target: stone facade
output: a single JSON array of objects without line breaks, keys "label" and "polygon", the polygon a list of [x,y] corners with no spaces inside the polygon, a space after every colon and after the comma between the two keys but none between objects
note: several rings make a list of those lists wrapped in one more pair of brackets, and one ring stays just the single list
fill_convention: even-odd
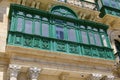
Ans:
[{"label": "stone facade", "polygon": [[[120,19],[109,15],[107,15],[103,18],[100,18],[98,17],[99,13],[98,11],[90,10],[86,8],[79,8],[70,4],[59,2],[55,0],[0,0],[1,1],[0,4],[0,36],[0,80],[46,80],[50,79],[48,80],[119,80],[118,76],[117,76],[113,74],[114,72],[113,70],[116,70],[116,62],[114,61],[101,59],[85,57],[81,56],[71,55],[65,54],[61,52],[53,52],[42,50],[33,49],[29,48],[18,47],[12,46],[6,44],[7,40],[7,36],[9,27],[9,23],[8,16],[10,3],[15,3],[24,5],[39,9],[45,10],[47,11],[53,6],[58,4],[60,5],[64,5],[71,8],[73,10],[79,15],[79,19],[80,18],[103,23],[106,24],[107,24],[110,26],[108,32],[109,37],[110,35],[110,41],[111,39],[113,48],[115,48],[114,41],[114,39],[116,39],[120,41],[120,38],[118,38],[118,35],[120,35],[120,30],[119,23]],[[117,70],[115,73],[119,73]],[[41,53],[43,54],[38,54]]]}]

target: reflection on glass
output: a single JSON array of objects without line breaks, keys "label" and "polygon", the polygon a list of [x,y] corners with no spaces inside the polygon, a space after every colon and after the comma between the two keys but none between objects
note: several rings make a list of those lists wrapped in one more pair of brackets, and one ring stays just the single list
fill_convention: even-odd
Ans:
[{"label": "reflection on glass", "polygon": [[95,44],[94,37],[93,33],[89,32],[90,44]]},{"label": "reflection on glass", "polygon": [[109,0],[102,0],[104,1],[104,5],[109,6],[110,2],[109,4]]},{"label": "reflection on glass", "polygon": [[56,38],[58,39],[62,39],[63,41],[64,37],[64,29],[60,26],[56,26]]},{"label": "reflection on glass", "polygon": [[17,23],[17,31],[22,31],[23,21],[23,19],[22,18],[18,18]]},{"label": "reflection on glass", "polygon": [[35,22],[35,32],[34,30],[35,34],[39,35],[40,33],[40,22],[36,21],[38,22]]},{"label": "reflection on glass", "polygon": [[87,44],[88,43],[88,39],[87,34],[85,31],[81,31],[82,37],[82,42]]},{"label": "reflection on glass", "polygon": [[103,8],[102,7],[102,5],[101,0],[98,0],[99,9]]},{"label": "reflection on glass", "polygon": [[49,25],[46,23],[42,23],[42,36],[48,37],[49,35]]},{"label": "reflection on glass", "polygon": [[68,39],[71,41],[76,41],[76,39],[75,30],[73,29],[69,29],[68,34]]},{"label": "reflection on glass", "polygon": [[101,36],[103,41],[103,44],[106,48],[108,46],[107,43],[105,35],[102,34]]},{"label": "reflection on glass", "polygon": [[99,34],[95,33],[97,34],[94,34],[95,37],[96,45],[101,46],[101,42]]},{"label": "reflection on glass", "polygon": [[111,5],[112,7],[117,8],[116,2],[112,0],[111,1]]},{"label": "reflection on glass", "polygon": [[25,20],[25,33],[33,34],[32,33],[32,21],[28,20]]}]

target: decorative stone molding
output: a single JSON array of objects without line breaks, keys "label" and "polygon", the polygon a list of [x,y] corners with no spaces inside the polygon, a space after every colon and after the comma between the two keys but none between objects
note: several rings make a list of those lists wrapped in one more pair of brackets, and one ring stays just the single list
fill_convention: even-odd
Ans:
[{"label": "decorative stone molding", "polygon": [[93,74],[89,75],[90,76],[85,79],[87,80],[101,80],[102,76],[102,74],[92,73]]},{"label": "decorative stone molding", "polygon": [[17,80],[17,77],[21,68],[21,66],[13,64],[11,64],[9,65],[9,69],[10,73],[9,71],[10,75],[10,80]]},{"label": "decorative stone molding", "polygon": [[59,79],[60,80],[68,80],[69,74],[69,73],[64,72],[60,74]]},{"label": "decorative stone molding", "polygon": [[31,80],[37,80],[38,77],[41,70],[42,69],[40,69],[36,67],[33,67],[29,68],[29,76]]},{"label": "decorative stone molding", "polygon": [[110,75],[109,76],[105,76],[104,79],[101,80],[114,80],[114,76]]},{"label": "decorative stone molding", "polygon": [[114,76],[110,75],[106,77],[109,78],[106,80],[114,80]]}]

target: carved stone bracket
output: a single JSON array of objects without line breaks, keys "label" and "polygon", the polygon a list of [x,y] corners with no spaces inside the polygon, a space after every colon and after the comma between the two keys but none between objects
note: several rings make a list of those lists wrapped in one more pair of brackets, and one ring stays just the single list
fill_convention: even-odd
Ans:
[{"label": "carved stone bracket", "polygon": [[111,75],[106,77],[109,79],[106,80],[114,80],[114,76]]},{"label": "carved stone bracket", "polygon": [[31,80],[37,80],[38,77],[41,70],[42,69],[40,69],[36,67],[33,67],[29,68],[29,75]]},{"label": "carved stone bracket", "polygon": [[114,80],[114,76],[110,75],[109,76],[105,76],[102,80]]},{"label": "carved stone bracket", "polygon": [[21,66],[13,64],[11,64],[9,65],[9,69],[10,73],[9,71],[10,75],[10,80],[13,80],[14,77],[14,80],[17,80],[17,77],[19,72],[21,68]]},{"label": "carved stone bracket", "polygon": [[88,75],[90,76],[85,79],[87,80],[101,80],[102,76],[101,74],[93,73],[90,75]]}]

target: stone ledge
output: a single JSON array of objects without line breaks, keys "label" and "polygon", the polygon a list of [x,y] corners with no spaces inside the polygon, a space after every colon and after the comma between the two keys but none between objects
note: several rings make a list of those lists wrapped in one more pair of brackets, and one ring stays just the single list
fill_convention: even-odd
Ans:
[{"label": "stone ledge", "polygon": [[32,58],[36,58],[41,59],[39,58],[45,59],[49,61],[50,60],[60,61],[62,62],[73,63],[77,64],[86,65],[97,67],[97,66],[101,67],[105,67],[109,69],[115,68],[114,67],[114,60],[108,60],[96,58],[92,58],[88,57],[75,55],[62,53],[63,52],[55,52],[43,50],[39,50],[30,48],[26,48],[22,47],[14,46],[7,45],[6,48],[6,54],[10,56],[14,55],[15,57],[15,55],[18,56]]}]

